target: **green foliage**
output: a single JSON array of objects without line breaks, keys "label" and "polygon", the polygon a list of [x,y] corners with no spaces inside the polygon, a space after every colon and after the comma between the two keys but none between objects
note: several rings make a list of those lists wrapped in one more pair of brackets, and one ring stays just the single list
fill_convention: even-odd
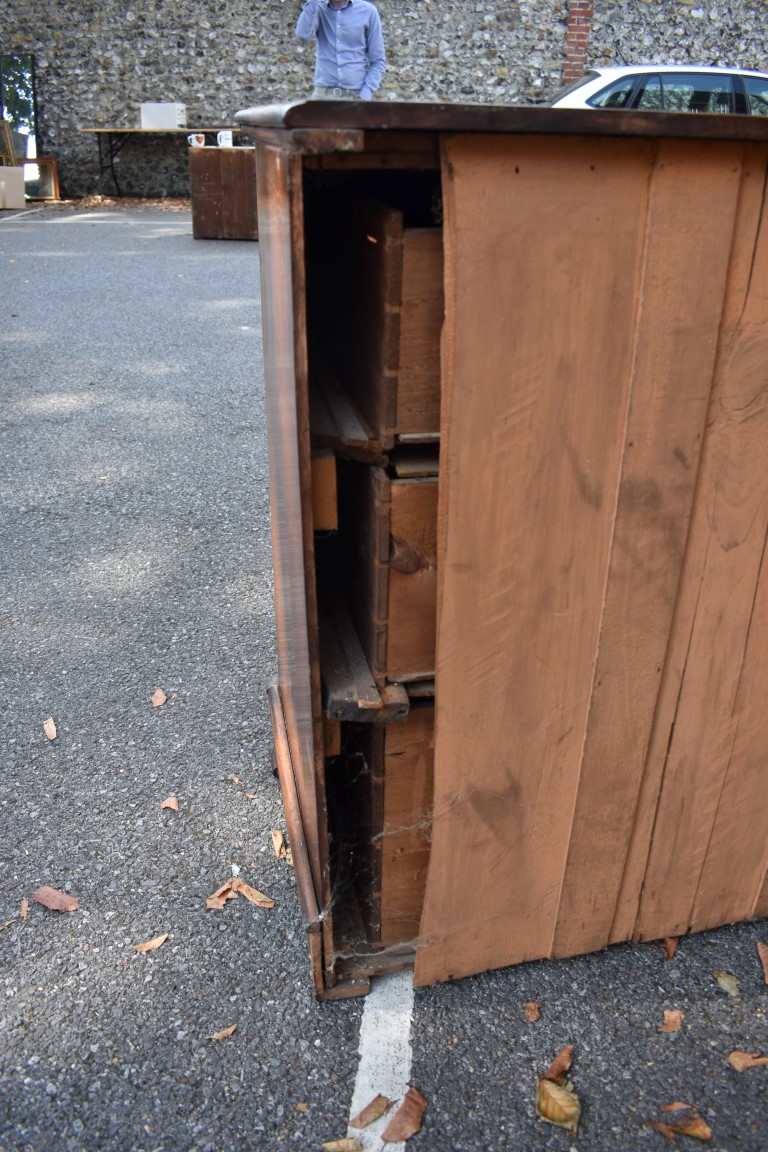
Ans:
[{"label": "green foliage", "polygon": [[3,117],[11,122],[13,130],[17,132],[25,129],[34,134],[34,96],[33,63],[31,55],[0,55],[0,81],[2,85],[2,107]]}]

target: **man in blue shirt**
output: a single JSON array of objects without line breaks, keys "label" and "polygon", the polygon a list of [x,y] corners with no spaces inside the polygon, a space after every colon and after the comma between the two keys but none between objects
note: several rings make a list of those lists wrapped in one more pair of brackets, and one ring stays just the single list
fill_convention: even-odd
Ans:
[{"label": "man in blue shirt", "polygon": [[316,37],[317,47],[313,97],[325,99],[372,99],[382,80],[386,65],[385,51],[379,14],[374,5],[366,0],[307,0],[297,23],[296,34],[299,39],[307,42]]}]

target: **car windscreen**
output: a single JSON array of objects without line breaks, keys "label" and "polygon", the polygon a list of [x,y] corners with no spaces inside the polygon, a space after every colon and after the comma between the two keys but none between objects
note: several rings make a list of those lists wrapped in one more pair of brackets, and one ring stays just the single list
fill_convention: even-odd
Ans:
[{"label": "car windscreen", "polygon": [[620,78],[601,90],[586,102],[593,107],[606,109],[611,108],[627,108],[637,78],[634,74]]}]

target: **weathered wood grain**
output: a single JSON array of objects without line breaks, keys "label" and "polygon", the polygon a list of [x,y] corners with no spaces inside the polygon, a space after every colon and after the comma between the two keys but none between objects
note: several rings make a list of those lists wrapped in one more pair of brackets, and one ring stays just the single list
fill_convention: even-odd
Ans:
[{"label": "weathered wood grain", "polygon": [[453,137],[444,144],[445,245],[451,271],[446,303],[451,361],[445,368],[441,441],[441,596],[438,613],[434,832],[415,982],[426,983],[550,953],[574,807],[610,557],[631,362],[635,278],[641,238],[634,212],[642,209],[649,162],[648,145],[623,142]]},{"label": "weathered wood grain", "polygon": [[255,149],[239,147],[227,148],[206,148],[189,148],[189,167],[193,237],[199,238],[258,240],[258,231]]},{"label": "weathered wood grain", "polygon": [[[742,186],[743,203],[734,243],[728,302],[720,335],[720,350],[680,597],[694,610],[679,615],[678,627],[684,628],[686,658],[676,697],[641,902],[637,933],[642,937],[671,935],[750,915],[766,859],[764,766],[768,745],[764,706],[766,615],[762,569],[768,525],[768,478],[765,467],[765,447],[768,434],[768,378],[765,367],[768,344],[766,247],[763,164],[752,154],[744,165],[753,172]],[[762,205],[757,221],[754,212],[756,198]]]},{"label": "weathered wood grain", "polygon": [[[626,277],[626,288],[636,299],[633,318],[629,301],[620,314],[633,343],[625,428],[616,428],[623,454],[616,498],[612,548],[605,586],[601,627],[576,802],[553,945],[555,956],[600,949],[609,941],[643,777],[681,573],[710,398],[739,187],[739,146],[662,142],[639,187],[649,192],[627,207],[639,230],[637,275]],[[668,877],[671,886],[684,862],[678,858]]]},{"label": "weathered wood grain", "polygon": [[320,697],[317,612],[313,574],[314,566],[305,305],[302,180],[301,159],[270,148],[259,148],[257,159],[257,197],[259,216],[262,313],[272,536],[280,693],[312,876],[321,907],[330,897],[323,763],[323,742]]},{"label": "weathered wood grain", "polygon": [[434,708],[418,708],[411,711],[406,725],[386,728],[383,752],[383,826],[381,830],[380,923],[380,939],[383,946],[390,946],[418,938],[430,850],[433,785],[434,731]]}]

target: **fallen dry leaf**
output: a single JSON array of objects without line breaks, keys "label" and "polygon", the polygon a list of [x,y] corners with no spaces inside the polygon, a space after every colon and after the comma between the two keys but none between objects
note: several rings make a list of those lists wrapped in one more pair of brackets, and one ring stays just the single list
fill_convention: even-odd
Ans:
[{"label": "fallen dry leaf", "polygon": [[178,798],[175,796],[169,796],[160,805],[161,809],[169,809],[178,812],[179,806]]},{"label": "fallen dry leaf", "polygon": [[656,1028],[658,1033],[672,1033],[679,1032],[685,1015],[681,1010],[664,1010],[664,1022]]},{"label": "fallen dry leaf", "polygon": [[570,1089],[543,1076],[538,1080],[535,1101],[536,1113],[542,1119],[554,1125],[564,1128],[572,1135],[576,1135],[581,1115],[581,1104],[575,1093]]},{"label": "fallen dry leaf", "polygon": [[244,793],[244,797],[249,800],[256,800],[258,799],[258,795],[253,793]]},{"label": "fallen dry leaf", "polygon": [[234,876],[233,881],[233,885],[239,893],[252,903],[260,907],[271,908],[275,906],[275,901],[256,889]]},{"label": "fallen dry leaf", "polygon": [[677,1143],[677,1137],[675,1133],[669,1125],[665,1123],[654,1121],[646,1121],[647,1125],[664,1136],[673,1143]]},{"label": "fallen dry leaf", "polygon": [[670,1124],[669,1126],[673,1132],[692,1137],[704,1141],[709,1141],[712,1137],[712,1131],[709,1125],[699,1116],[693,1116],[693,1117]]},{"label": "fallen dry leaf", "polygon": [[237,898],[238,892],[233,886],[234,876],[213,894],[207,898],[206,904],[209,909],[219,910],[223,908],[227,900]]},{"label": "fallen dry leaf", "polygon": [[410,1087],[407,1092],[400,1107],[380,1137],[383,1143],[405,1141],[420,1130],[423,1116],[427,1106],[427,1101],[423,1095],[418,1089]]},{"label": "fallen dry leaf", "polygon": [[238,876],[234,876],[218,889],[215,893],[208,897],[206,902],[209,909],[222,910],[227,900],[236,898],[240,893],[249,901],[261,907],[268,908],[274,907],[275,901],[243,881]]},{"label": "fallen dry leaf", "polygon": [[50,717],[44,722],[43,726],[44,732],[50,742],[57,738],[57,731],[55,723],[52,717]]},{"label": "fallen dry leaf", "polygon": [[147,953],[158,948],[168,939],[169,933],[165,933],[153,939],[133,946],[134,950],[141,953]]},{"label": "fallen dry leaf", "polygon": [[308,1110],[308,1103],[304,1102],[298,1102],[294,1107],[294,1111],[298,1113],[306,1113]]},{"label": "fallen dry leaf", "polygon": [[64,912],[71,912],[79,909],[79,900],[65,893],[46,886],[38,888],[31,897],[37,902],[49,909]]},{"label": "fallen dry leaf", "polygon": [[524,1004],[524,1011],[526,1022],[535,1022],[539,1020],[541,1016],[541,1012],[542,1002],[536,1001],[529,1001]]},{"label": "fallen dry leaf", "polygon": [[757,949],[764,973],[764,980],[767,985],[768,983],[768,944],[761,941],[757,943]]},{"label": "fallen dry leaf", "polygon": [[717,981],[718,985],[729,995],[735,997],[739,995],[739,981],[731,974],[717,971],[712,974]]},{"label": "fallen dry leaf", "polygon": [[271,834],[276,855],[280,859],[284,859],[289,865],[293,866],[292,849],[286,845],[284,834],[280,831],[273,830]]},{"label": "fallen dry leaf", "polygon": [[378,1094],[355,1118],[349,1121],[349,1127],[360,1129],[365,1128],[385,1114],[395,1102],[395,1100],[391,1100],[382,1094]]},{"label": "fallen dry leaf", "polygon": [[768,1065],[768,1056],[761,1056],[756,1053],[750,1053],[739,1050],[735,1050],[728,1056],[727,1061],[730,1065],[738,1071],[743,1072],[753,1067],[763,1065]]},{"label": "fallen dry leaf", "polygon": [[653,1121],[646,1121],[649,1126],[660,1132],[675,1143],[677,1135],[686,1135],[706,1142],[712,1138],[712,1130],[694,1107],[682,1102],[675,1102],[659,1108],[663,1112],[677,1112],[687,1110],[690,1114],[686,1117],[661,1123]]},{"label": "fallen dry leaf", "polygon": [[8,920],[1,924],[0,925],[0,931],[2,931],[8,927],[13,923],[13,920]]},{"label": "fallen dry leaf", "polygon": [[235,774],[231,773],[229,777],[236,785],[240,787],[244,787],[244,784]]},{"label": "fallen dry leaf", "polygon": [[166,703],[167,697],[162,689],[158,687],[151,697],[151,704],[153,708],[159,707]]},{"label": "fallen dry leaf", "polygon": [[214,1033],[210,1036],[210,1039],[218,1041],[223,1040],[231,1036],[237,1028],[237,1024],[236,1023],[218,1032]]},{"label": "fallen dry leaf", "polygon": [[667,959],[672,959],[676,952],[679,941],[679,937],[667,937],[662,940],[661,945]]},{"label": "fallen dry leaf", "polygon": [[22,920],[27,920],[29,917],[29,902],[25,897],[21,902],[20,911],[20,915]]},{"label": "fallen dry leaf", "polygon": [[343,1138],[335,1141],[323,1143],[321,1148],[326,1152],[363,1152],[362,1146],[356,1138]]},{"label": "fallen dry leaf", "polygon": [[565,1045],[542,1078],[556,1083],[561,1084],[570,1068],[572,1063],[573,1051],[573,1045]]}]

